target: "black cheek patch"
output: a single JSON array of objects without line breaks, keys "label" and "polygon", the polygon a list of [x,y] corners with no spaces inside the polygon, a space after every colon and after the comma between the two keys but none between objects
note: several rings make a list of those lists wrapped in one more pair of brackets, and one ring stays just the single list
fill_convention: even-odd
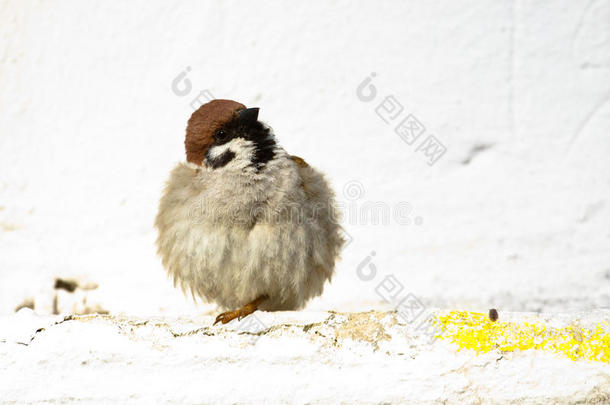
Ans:
[{"label": "black cheek patch", "polygon": [[213,169],[216,169],[224,166],[227,164],[236,156],[234,152],[230,150],[227,150],[219,156],[215,158],[211,159],[208,159],[208,162]]}]

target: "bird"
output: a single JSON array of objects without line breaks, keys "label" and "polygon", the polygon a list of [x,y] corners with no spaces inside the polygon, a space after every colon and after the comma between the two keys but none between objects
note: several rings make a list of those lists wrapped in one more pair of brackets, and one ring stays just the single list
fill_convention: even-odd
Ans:
[{"label": "bird", "polygon": [[178,163],[171,171],[160,198],[155,224],[158,234],[156,246],[164,268],[175,284],[195,299],[213,303],[223,310],[216,318],[214,324],[240,320],[256,311],[285,311],[302,309],[309,300],[322,294],[326,281],[330,282],[346,239],[340,224],[340,213],[333,190],[323,173],[309,165],[304,159],[286,152],[279,144],[272,128],[258,119],[260,108],[248,108],[243,104],[229,99],[214,99],[204,104],[192,113],[186,127],[185,146],[186,160]]}]

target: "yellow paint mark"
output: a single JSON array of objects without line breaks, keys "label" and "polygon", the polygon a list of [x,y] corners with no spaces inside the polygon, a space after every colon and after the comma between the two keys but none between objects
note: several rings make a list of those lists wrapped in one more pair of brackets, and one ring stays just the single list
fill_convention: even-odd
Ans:
[{"label": "yellow paint mark", "polygon": [[469,349],[479,352],[487,352],[497,349],[503,352],[509,352],[532,349],[558,353],[564,355],[573,360],[589,360],[610,363],[610,335],[607,331],[609,323],[605,320],[595,325],[592,330],[573,325],[557,328],[551,327],[537,321],[525,321],[520,323],[499,321],[491,322],[485,314],[463,311],[452,311],[447,314],[436,316],[435,322],[440,330],[439,338],[457,344],[460,348]]},{"label": "yellow paint mark", "polygon": [[0,222],[0,229],[5,232],[11,232],[19,229],[21,228],[17,225],[10,223],[4,222]]}]

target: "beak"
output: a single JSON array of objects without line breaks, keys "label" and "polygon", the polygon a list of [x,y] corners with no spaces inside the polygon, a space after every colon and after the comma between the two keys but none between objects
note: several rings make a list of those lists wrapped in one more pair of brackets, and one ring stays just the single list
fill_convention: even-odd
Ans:
[{"label": "beak", "polygon": [[255,122],[258,120],[258,116],[259,108],[247,108],[241,110],[237,112],[238,118],[237,118],[240,123],[246,124],[250,124]]}]

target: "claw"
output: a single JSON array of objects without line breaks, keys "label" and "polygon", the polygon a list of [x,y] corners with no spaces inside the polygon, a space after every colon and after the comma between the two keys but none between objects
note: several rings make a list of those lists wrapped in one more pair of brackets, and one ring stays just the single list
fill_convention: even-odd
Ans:
[{"label": "claw", "polygon": [[236,311],[230,311],[219,314],[216,319],[213,325],[217,324],[218,322],[222,322],[222,324],[225,324],[229,322],[237,317],[239,321],[241,318],[239,314],[239,310]]},{"label": "claw", "polygon": [[242,319],[256,311],[261,302],[268,298],[264,295],[247,304],[241,308],[236,310],[232,311],[225,312],[218,315],[213,325],[215,325],[219,322],[225,324],[231,321],[236,318],[240,321]]}]

